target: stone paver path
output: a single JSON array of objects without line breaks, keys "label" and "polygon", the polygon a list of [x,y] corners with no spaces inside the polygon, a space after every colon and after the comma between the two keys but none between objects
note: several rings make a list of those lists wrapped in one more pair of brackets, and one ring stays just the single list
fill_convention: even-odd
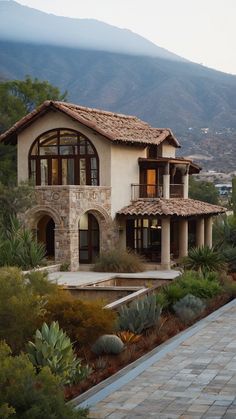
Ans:
[{"label": "stone paver path", "polygon": [[149,366],[146,370],[98,403],[90,408],[90,418],[128,419],[145,418],[168,418],[172,419],[179,418],[183,419],[198,418],[219,419],[217,418],[236,419],[236,299],[227,306],[220,310],[220,315],[203,321],[202,325],[191,337],[187,337],[176,348],[168,352],[158,361]]}]

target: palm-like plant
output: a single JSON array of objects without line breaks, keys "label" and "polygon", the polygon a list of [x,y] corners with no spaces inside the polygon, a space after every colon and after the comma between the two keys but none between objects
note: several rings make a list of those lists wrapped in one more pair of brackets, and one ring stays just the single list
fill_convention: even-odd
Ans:
[{"label": "palm-like plant", "polygon": [[204,273],[202,274],[212,271],[221,271],[226,269],[226,265],[224,257],[220,252],[213,248],[209,248],[208,246],[197,247],[190,249],[187,257],[183,259],[183,265],[185,269],[198,271]]}]

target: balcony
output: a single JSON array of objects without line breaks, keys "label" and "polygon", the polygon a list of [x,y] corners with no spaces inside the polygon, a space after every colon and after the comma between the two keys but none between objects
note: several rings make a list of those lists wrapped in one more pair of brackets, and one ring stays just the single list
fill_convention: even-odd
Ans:
[{"label": "balcony", "polygon": [[[162,185],[152,184],[132,184],[131,187],[131,200],[134,201],[140,199],[148,199],[163,198],[163,187]],[[184,194],[184,185],[182,184],[170,184],[170,198],[183,198]]]}]

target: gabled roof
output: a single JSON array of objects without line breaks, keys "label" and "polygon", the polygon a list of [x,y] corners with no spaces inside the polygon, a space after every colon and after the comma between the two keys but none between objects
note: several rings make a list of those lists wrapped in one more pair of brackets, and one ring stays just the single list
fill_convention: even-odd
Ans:
[{"label": "gabled roof", "polygon": [[118,215],[133,216],[138,216],[142,217],[149,216],[183,216],[181,217],[204,215],[216,215],[220,213],[225,213],[226,211],[225,207],[210,204],[205,202],[200,201],[191,199],[175,198],[171,198],[169,199],[142,199],[138,200],[127,206],[117,212]]},{"label": "gabled roof", "polygon": [[4,141],[9,140],[40,117],[50,110],[58,111],[65,114],[96,132],[102,135],[113,142],[120,143],[132,143],[138,145],[159,144],[167,139],[176,147],[181,147],[178,141],[174,136],[170,129],[164,128],[153,128],[147,123],[134,116],[129,116],[91,108],[84,107],[69,103],[54,101],[45,101],[41,106],[27,115],[17,122],[8,130],[0,136],[0,141]]}]

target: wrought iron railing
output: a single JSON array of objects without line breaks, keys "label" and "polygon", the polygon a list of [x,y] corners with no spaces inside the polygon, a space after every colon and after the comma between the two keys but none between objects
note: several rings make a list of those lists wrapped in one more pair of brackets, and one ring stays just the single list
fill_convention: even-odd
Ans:
[{"label": "wrought iron railing", "polygon": [[[151,199],[158,198],[163,198],[163,187],[159,185],[155,184],[132,184],[131,187],[131,200],[133,201],[144,198],[153,198]],[[184,190],[184,185],[182,184],[170,184],[170,190],[169,194],[170,198],[183,198]]]}]

